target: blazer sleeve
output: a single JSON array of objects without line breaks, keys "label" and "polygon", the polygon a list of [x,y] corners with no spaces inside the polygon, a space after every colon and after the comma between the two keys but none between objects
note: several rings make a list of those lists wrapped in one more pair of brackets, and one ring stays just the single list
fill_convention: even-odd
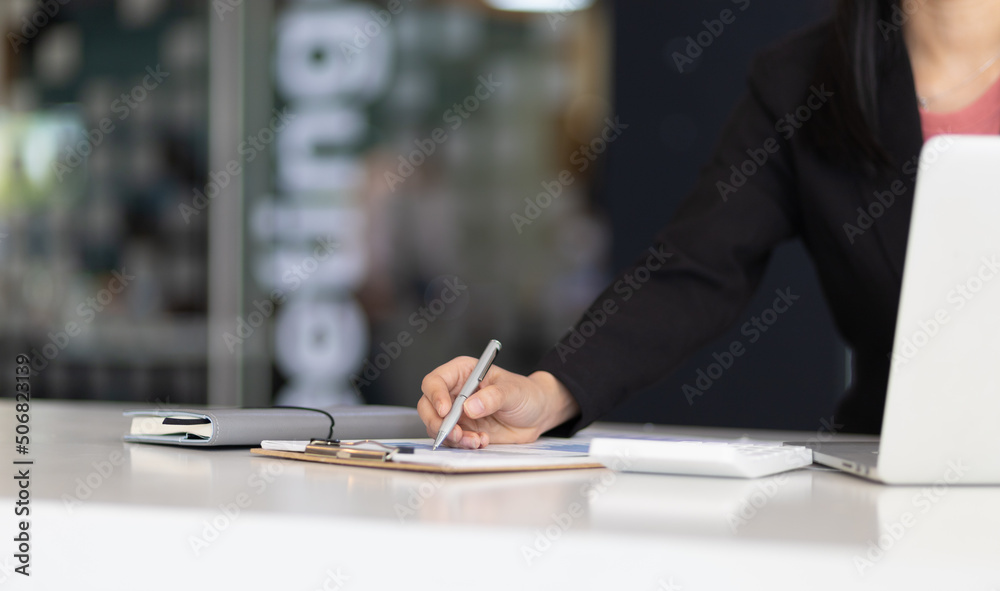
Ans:
[{"label": "blazer sleeve", "polygon": [[[729,328],[752,297],[775,246],[796,234],[792,147],[789,142],[795,128],[784,122],[785,112],[781,107],[768,106],[762,91],[777,92],[765,64],[758,58],[751,68],[747,91],[735,108],[710,161],[702,170],[695,189],[682,203],[671,221],[656,237],[652,245],[599,296],[573,328],[544,356],[537,369],[550,372],[567,387],[580,406],[581,414],[548,433],[567,437],[599,418],[632,393],[667,376],[688,357]],[[783,103],[794,105],[802,99],[797,97]]]}]

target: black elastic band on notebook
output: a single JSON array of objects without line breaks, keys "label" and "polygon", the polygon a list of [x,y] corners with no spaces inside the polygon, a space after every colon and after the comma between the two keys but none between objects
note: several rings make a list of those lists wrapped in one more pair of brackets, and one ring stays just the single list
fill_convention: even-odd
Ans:
[{"label": "black elastic band on notebook", "polygon": [[292,409],[303,410],[318,412],[325,415],[330,421],[330,427],[326,439],[333,439],[333,436],[335,421],[334,417],[328,412],[321,409],[304,407],[294,406],[273,406],[272,408]]}]

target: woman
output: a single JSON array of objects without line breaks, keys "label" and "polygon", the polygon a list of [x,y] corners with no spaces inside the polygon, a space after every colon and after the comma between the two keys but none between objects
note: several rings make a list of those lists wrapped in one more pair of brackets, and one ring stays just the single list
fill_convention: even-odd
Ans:
[{"label": "woman", "polygon": [[[812,257],[839,330],[854,352],[854,382],[839,406],[836,419],[848,432],[879,433],[881,424],[918,156],[925,139],[942,132],[1000,134],[1000,1],[989,0],[841,0],[833,19],[803,32],[762,53],[752,64],[747,95],[740,101],[694,191],[647,252],[597,299],[590,310],[606,312],[604,324],[587,326],[587,315],[542,361],[529,377],[493,367],[476,393],[465,402],[463,417],[446,443],[473,449],[493,443],[530,442],[545,432],[567,436],[588,425],[633,392],[656,381],[731,325],[756,289],[773,248],[785,240],[801,238]],[[433,437],[476,360],[462,356],[432,371],[424,380],[418,410]]]}]

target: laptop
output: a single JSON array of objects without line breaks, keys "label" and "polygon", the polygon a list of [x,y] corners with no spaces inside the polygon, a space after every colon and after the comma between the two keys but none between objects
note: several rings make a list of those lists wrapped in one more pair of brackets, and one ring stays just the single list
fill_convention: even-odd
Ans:
[{"label": "laptop", "polygon": [[878,443],[811,443],[815,462],[887,484],[1000,484],[1000,180],[1000,136],[945,136],[932,137],[921,152],[900,298],[881,437]]}]

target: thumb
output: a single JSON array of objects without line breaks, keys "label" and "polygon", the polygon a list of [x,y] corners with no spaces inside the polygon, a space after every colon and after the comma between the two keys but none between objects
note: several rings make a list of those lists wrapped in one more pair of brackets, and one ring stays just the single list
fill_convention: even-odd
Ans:
[{"label": "thumb", "polygon": [[469,397],[463,405],[463,410],[469,418],[476,419],[488,416],[502,410],[509,410],[517,407],[520,403],[517,389],[511,389],[505,384],[495,383],[482,388]]}]

